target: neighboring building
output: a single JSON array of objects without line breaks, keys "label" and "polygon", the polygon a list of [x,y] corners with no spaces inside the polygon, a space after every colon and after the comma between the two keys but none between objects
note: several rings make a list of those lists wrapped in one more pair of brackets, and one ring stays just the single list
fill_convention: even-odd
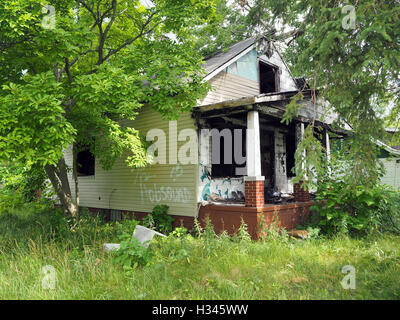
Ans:
[{"label": "neighboring building", "polygon": [[[300,141],[304,127],[316,115],[316,122],[323,130],[323,142],[329,153],[329,134],[334,117],[330,115],[323,115],[320,105],[314,106],[311,91],[307,89],[303,90],[303,107],[289,126],[281,123],[286,106],[299,91],[302,81],[294,79],[275,46],[255,43],[254,39],[248,39],[233,46],[226,52],[218,54],[207,60],[205,68],[208,75],[204,79],[214,87],[192,112],[184,114],[175,122],[164,121],[159,114],[147,106],[143,108],[135,120],[127,123],[145,134],[156,127],[168,134],[164,144],[167,149],[177,142],[178,151],[187,141],[178,134],[185,129],[195,129],[198,145],[198,160],[188,164],[177,163],[176,154],[168,154],[167,164],[158,164],[139,169],[128,169],[123,159],[118,160],[112,170],[104,171],[90,154],[81,153],[78,159],[81,165],[79,180],[80,192],[80,205],[94,210],[103,209],[113,216],[123,212],[133,212],[139,217],[150,212],[156,204],[167,204],[170,208],[169,213],[190,226],[194,218],[209,215],[217,229],[224,228],[231,232],[240,224],[241,216],[248,223],[251,234],[255,237],[257,220],[263,213],[268,223],[277,209],[282,226],[292,229],[307,212],[310,204],[308,194],[291,183],[296,145]],[[217,129],[226,133],[230,132],[235,141],[235,130],[244,136],[241,153],[246,155],[245,162],[227,164],[229,146],[224,143],[230,140],[224,138],[219,150],[224,164],[212,163],[217,150],[212,147],[212,140],[204,129]],[[294,192],[294,202],[283,205],[265,204],[284,194],[289,199]],[[67,164],[72,165],[71,151],[66,156]]]},{"label": "neighboring building", "polygon": [[[382,148],[379,157],[384,165],[386,171],[384,175],[380,181],[384,184],[390,185],[396,188],[400,188],[400,146],[391,147],[379,141],[379,144]],[[386,129],[387,134],[391,134],[397,132],[397,129]]]}]

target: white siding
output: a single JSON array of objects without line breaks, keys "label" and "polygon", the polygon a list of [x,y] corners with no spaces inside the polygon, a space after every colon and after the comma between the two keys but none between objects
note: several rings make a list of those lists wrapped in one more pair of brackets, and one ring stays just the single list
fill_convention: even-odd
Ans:
[{"label": "white siding", "polygon": [[280,77],[280,90],[281,92],[288,91],[293,91],[297,90],[296,84],[295,83],[291,75],[289,70],[286,65],[277,51],[274,51],[273,55],[269,58],[268,57],[264,55],[260,57],[261,61],[269,62],[270,63],[274,65],[278,66],[281,72]]},{"label": "white siding", "polygon": [[383,159],[382,161],[384,164],[386,171],[385,175],[382,177],[381,181],[383,184],[387,184],[392,186],[396,188],[400,188],[400,158],[396,158],[392,159]]},{"label": "white siding", "polygon": [[259,83],[233,74],[229,74],[223,71],[217,75],[209,81],[213,89],[209,92],[205,99],[201,101],[199,105],[207,105],[224,101],[229,100],[245,97],[254,96],[259,94]]},{"label": "white siding", "polygon": [[[134,211],[141,212],[150,212],[156,204],[165,204],[170,207],[169,213],[174,215],[191,216],[197,216],[197,197],[198,165],[183,165],[179,164],[171,165],[154,165],[138,169],[131,169],[127,167],[123,159],[118,159],[112,170],[104,171],[96,161],[95,177],[79,177],[80,199],[80,205],[86,207]],[[168,137],[169,124],[167,120],[162,120],[160,114],[153,111],[148,107],[144,107],[136,120],[132,122],[132,126],[141,131],[142,135],[146,135],[147,131],[154,128],[162,129]],[[189,113],[181,115],[178,121],[178,131],[187,128],[195,128],[194,122]],[[72,158],[70,150],[66,155],[67,164],[72,166]],[[178,149],[182,145],[186,142],[178,142]],[[71,187],[73,188],[73,182],[70,176]],[[167,162],[168,160],[168,148],[167,150]]]}]

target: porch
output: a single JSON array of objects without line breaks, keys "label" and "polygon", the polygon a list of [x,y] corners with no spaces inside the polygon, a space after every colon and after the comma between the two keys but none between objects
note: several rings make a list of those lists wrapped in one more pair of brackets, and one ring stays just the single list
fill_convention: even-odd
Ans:
[{"label": "porch", "polygon": [[199,198],[200,207],[199,220],[203,222],[208,215],[217,232],[225,230],[232,234],[240,225],[242,217],[248,226],[250,234],[256,239],[259,235],[259,224],[263,215],[266,225],[270,224],[276,215],[278,227],[290,230],[305,221],[309,216],[312,196],[298,184],[293,184],[295,160],[294,156],[299,144],[303,138],[305,128],[313,119],[320,129],[314,133],[323,144],[327,158],[330,154],[330,141],[329,132],[334,132],[330,125],[335,116],[323,114],[321,107],[314,104],[311,90],[302,91],[303,98],[298,102],[302,107],[289,125],[281,122],[287,106],[298,91],[263,94],[259,96],[227,101],[207,106],[198,107],[193,113],[200,131],[199,148],[200,165]]},{"label": "porch", "polygon": [[307,202],[297,202],[277,205],[271,204],[267,204],[261,207],[247,207],[243,204],[235,205],[227,205],[211,204],[200,207],[198,221],[204,227],[208,218],[214,227],[215,232],[218,234],[225,230],[231,235],[235,233],[241,224],[242,220],[246,223],[249,233],[254,240],[259,239],[262,231],[261,224],[264,218],[265,228],[274,223],[279,229],[293,230],[297,225],[302,224],[308,220],[311,214],[310,207],[313,203],[311,200]]}]

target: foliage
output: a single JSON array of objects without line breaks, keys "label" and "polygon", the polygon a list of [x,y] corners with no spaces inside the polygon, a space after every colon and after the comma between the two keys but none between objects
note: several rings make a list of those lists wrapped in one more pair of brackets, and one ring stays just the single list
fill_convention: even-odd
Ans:
[{"label": "foliage", "polygon": [[341,233],[353,233],[355,232],[364,234],[377,231],[380,232],[390,231],[400,233],[400,218],[399,214],[400,202],[400,193],[396,190],[389,186],[380,185],[370,188],[363,185],[359,185],[354,188],[349,188],[346,183],[339,181],[326,181],[320,183],[317,192],[316,202],[312,209],[316,210],[320,216],[319,226],[323,232],[328,234]]},{"label": "foliage", "polygon": [[238,242],[249,242],[251,241],[251,237],[248,231],[248,227],[242,217],[241,222],[241,223],[233,239]]},{"label": "foliage", "polygon": [[[66,232],[65,236],[58,238],[54,236],[64,228],[66,220],[61,211],[38,212],[33,210],[0,214],[0,299],[109,300],[140,299],[163,300],[179,299],[198,300],[251,300],[289,299],[293,300],[326,299],[352,300],[357,299],[399,299],[400,279],[398,269],[400,260],[399,237],[387,234],[360,238],[336,237],[306,241],[234,242],[220,236],[215,240],[221,243],[210,260],[204,253],[203,239],[185,236],[186,246],[190,264],[183,254],[179,257],[179,238],[171,237],[172,242],[163,243],[164,239],[158,238],[153,240],[149,248],[155,255],[155,262],[128,272],[115,263],[113,254],[104,253],[102,243],[117,241],[117,224],[90,223],[83,233],[78,228],[73,232]],[[356,290],[344,290],[339,284],[345,275],[340,271],[345,264],[356,267],[357,285]],[[43,277],[42,268],[48,264],[56,269],[57,282],[55,290],[45,290],[41,285]]]},{"label": "foliage", "polygon": [[152,252],[131,234],[123,234],[119,236],[120,242],[120,248],[117,252],[114,259],[115,262],[122,265],[125,270],[129,270],[134,269],[140,266],[145,266],[150,264],[152,260],[153,256]]},{"label": "foliage", "polygon": [[218,0],[216,3],[216,16],[206,24],[203,25],[196,28],[192,31],[195,38],[195,45],[204,57],[210,56],[218,52],[224,51],[232,45],[242,40],[247,36],[251,35],[250,30],[247,26],[246,17],[230,3],[232,1],[226,0]]},{"label": "foliage", "polygon": [[27,202],[35,200],[36,196],[36,192],[39,190],[46,192],[46,186],[45,182],[46,176],[44,170],[40,166],[36,165],[29,165],[23,166],[21,165],[8,163],[0,167],[0,183],[2,186],[1,192],[9,191],[18,194],[20,194]]},{"label": "foliage", "polygon": [[[330,234],[342,233],[346,234],[350,233],[364,234],[374,232],[400,232],[399,217],[400,193],[392,187],[378,183],[359,183],[355,185],[348,182],[352,179],[351,172],[348,168],[353,165],[349,159],[348,161],[343,148],[332,153],[330,161],[323,175],[319,176],[318,187],[316,191],[316,197],[312,209],[317,211],[318,219],[314,219],[312,226],[316,226],[320,228],[323,233]],[[384,171],[380,171],[381,176]]]},{"label": "foliage", "polygon": [[136,228],[136,227],[139,223],[140,222],[133,218],[131,219],[124,219],[120,221],[116,221],[115,224],[115,228],[117,229],[118,235],[129,234],[133,234]]},{"label": "foliage", "polygon": [[51,196],[51,190],[48,189],[48,186],[45,182],[46,177],[42,167],[35,165],[29,165],[23,166],[21,165],[8,163],[0,167],[0,211],[5,212],[12,211],[16,209],[20,209],[27,205],[25,203],[34,202],[37,207],[43,206],[45,207],[50,204],[50,200],[39,196],[38,192],[41,192]]},{"label": "foliage", "polygon": [[[391,110],[387,121],[394,127],[398,127],[400,116],[400,98],[399,83],[400,61],[400,6],[397,0],[382,1],[366,0],[349,3],[341,1],[319,0],[296,1],[292,0],[235,0],[224,6],[234,12],[229,15],[243,14],[239,24],[246,26],[247,33],[241,34],[242,38],[250,36],[263,36],[268,40],[273,41],[286,60],[294,77],[304,77],[313,94],[312,101],[323,107],[325,116],[332,110],[341,116],[331,126],[335,129],[346,129],[352,131],[348,151],[349,159],[353,160],[352,165],[347,169],[351,172],[349,182],[353,185],[375,182],[379,174],[376,159],[376,147],[374,140],[384,137],[384,116]],[[313,139],[311,129],[306,129],[306,140],[297,153],[296,161],[306,160],[304,170],[296,170],[297,179],[305,182],[308,188],[316,186],[313,171],[323,166],[320,158],[312,155],[324,149],[320,139]],[[215,37],[210,37],[210,43],[224,43],[224,30],[233,30],[237,21],[226,19],[214,32]],[[291,104],[284,118],[286,122],[293,118],[300,106],[292,108]],[[314,121],[310,121],[309,126],[313,127],[317,126]],[[392,136],[398,141],[399,132]],[[312,154],[302,156],[304,150]],[[323,98],[327,103],[321,104]]]},{"label": "foliage", "polygon": [[[146,165],[146,145],[142,133],[120,120],[133,120],[145,104],[167,119],[175,119],[183,112],[189,111],[208,90],[208,85],[202,81],[202,58],[195,46],[190,30],[207,23],[215,14],[215,4],[213,0],[154,0],[154,6],[146,7],[139,1],[105,0],[48,0],[5,0],[0,2],[0,71],[0,162],[12,160],[23,163],[34,162],[44,167],[65,211],[77,216],[78,206],[72,195],[67,176],[68,168],[64,160],[65,149],[69,146],[75,146],[75,153],[83,146],[87,146],[104,169],[110,169],[117,158],[124,158],[130,167],[141,167]],[[55,10],[55,25],[49,28],[44,22],[48,20],[50,14],[44,10],[44,5],[51,5]],[[76,172],[76,158],[72,170]]]},{"label": "foliage", "polygon": [[258,227],[259,237],[262,242],[269,241],[274,241],[278,240],[284,242],[288,241],[288,236],[286,231],[284,228],[280,228],[279,225],[279,218],[277,210],[275,210],[273,219],[270,223],[266,223],[264,214],[261,214],[258,220]]},{"label": "foliage", "polygon": [[173,218],[168,214],[169,206],[165,205],[158,205],[153,208],[152,213],[149,214],[145,216],[142,220],[143,225],[151,229],[153,229],[166,234],[170,233],[172,230],[173,222],[176,220]]}]

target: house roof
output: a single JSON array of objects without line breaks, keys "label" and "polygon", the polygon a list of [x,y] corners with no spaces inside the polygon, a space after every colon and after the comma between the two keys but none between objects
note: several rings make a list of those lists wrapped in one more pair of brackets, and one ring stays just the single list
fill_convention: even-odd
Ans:
[{"label": "house roof", "polygon": [[239,42],[230,47],[227,52],[220,52],[207,59],[206,58],[206,63],[204,67],[206,72],[207,76],[210,76],[213,72],[217,71],[220,67],[223,67],[226,63],[230,62],[232,63],[235,58],[239,58],[241,55],[243,53],[254,45],[255,39],[254,37],[247,39]]},{"label": "house roof", "polygon": [[397,149],[389,146],[383,142],[379,140],[372,139],[373,142],[380,147],[384,149],[391,154],[396,156],[400,156],[400,150]]}]

